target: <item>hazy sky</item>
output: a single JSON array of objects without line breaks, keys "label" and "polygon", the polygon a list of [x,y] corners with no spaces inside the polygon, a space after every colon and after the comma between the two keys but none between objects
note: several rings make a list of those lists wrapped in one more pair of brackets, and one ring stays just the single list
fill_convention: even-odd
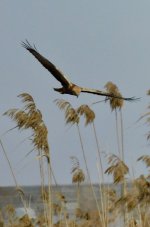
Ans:
[{"label": "hazy sky", "polygon": [[[59,1],[28,0],[24,1],[16,0],[0,0],[0,7],[0,111],[1,115],[10,108],[18,107],[22,107],[21,103],[17,95],[24,92],[31,94],[36,102],[38,108],[42,111],[43,117],[49,131],[49,142],[51,150],[51,155],[52,163],[56,178],[59,183],[71,183],[71,165],[70,156],[74,156],[79,157],[81,168],[85,169],[76,127],[65,126],[64,115],[57,107],[53,101],[62,98],[72,103],[75,108],[83,104],[91,104],[104,98],[88,94],[81,94],[79,98],[73,97],[66,95],[62,96],[54,91],[52,87],[60,87],[59,82],[54,79],[52,75],[41,66],[30,53],[21,47],[20,43],[27,38],[31,44],[35,44],[39,52],[56,64],[73,82],[85,87],[89,87],[99,89],[104,89],[104,86],[109,80],[117,84],[122,94],[127,97],[133,96],[142,97],[140,101],[133,103],[126,103],[123,109],[124,129],[125,161],[131,168],[130,176],[133,176],[132,168],[136,176],[143,173],[147,173],[147,170],[143,164],[136,161],[139,156],[149,153],[149,148],[145,136],[149,129],[143,122],[135,123],[140,116],[145,112],[149,102],[146,92],[150,87],[150,0],[92,0],[78,0],[74,1],[68,0]],[[0,119],[0,135],[15,172],[19,184],[40,184],[38,164],[35,151],[25,159],[25,155],[33,148],[27,138],[31,133],[30,131],[22,132],[15,130],[3,135],[6,131],[16,125],[9,118],[2,116]],[[101,103],[93,106],[96,116],[95,124],[102,152],[109,153],[117,153],[115,122],[115,114],[111,112],[109,104]],[[92,130],[90,126],[85,128],[82,122],[81,129],[92,180],[94,182],[98,182],[98,177],[96,163],[96,146]],[[14,185],[8,166],[0,148],[0,179],[1,185]],[[103,163],[106,163],[104,156]],[[105,169],[108,167],[104,164]]]}]

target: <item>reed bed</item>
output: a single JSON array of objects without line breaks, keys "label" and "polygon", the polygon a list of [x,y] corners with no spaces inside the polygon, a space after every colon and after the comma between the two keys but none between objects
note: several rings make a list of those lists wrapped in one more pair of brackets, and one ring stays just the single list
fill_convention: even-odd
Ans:
[{"label": "reed bed", "polygon": [[[45,227],[107,227],[111,226],[126,227],[146,227],[150,226],[150,176],[148,171],[147,176],[142,174],[137,178],[130,181],[130,187],[128,187],[127,176],[130,170],[125,162],[124,141],[123,108],[124,102],[122,99],[108,98],[104,101],[110,105],[111,111],[115,113],[116,129],[116,141],[119,153],[107,155],[108,168],[104,170],[102,159],[102,152],[96,129],[99,127],[95,122],[96,115],[90,105],[82,105],[76,108],[66,100],[60,99],[55,100],[56,105],[64,113],[65,123],[74,126],[79,139],[80,149],[84,162],[84,168],[80,166],[80,160],[74,156],[71,157],[72,169],[71,167],[72,182],[76,187],[76,198],[77,204],[71,217],[69,217],[69,211],[67,207],[67,198],[61,192],[57,192],[52,192],[52,177],[57,187],[57,181],[51,165],[51,153],[48,141],[48,130],[43,120],[41,111],[37,108],[32,96],[27,93],[18,95],[24,105],[22,109],[10,109],[3,114],[9,117],[16,123],[16,127],[19,131],[31,129],[32,133],[30,139],[32,143],[32,150],[38,158],[41,181],[41,196],[43,203],[43,211],[34,219],[30,219],[26,204],[26,198],[23,191],[20,187],[13,170],[13,167],[10,161],[2,141],[0,139],[1,150],[4,154],[9,166],[18,194],[21,198],[22,203],[25,210],[25,215],[20,218],[17,218],[14,205],[9,204],[0,211],[0,227],[30,227],[34,226]],[[89,161],[87,157],[85,146],[85,142],[82,135],[79,122],[85,119],[85,127],[92,129],[94,141],[96,145],[97,167],[99,178],[99,196],[96,195],[92,181],[88,165]],[[84,182],[86,177],[88,179],[90,195],[93,199],[95,203],[95,209],[92,210],[86,209],[86,199],[84,202],[84,208],[81,203],[81,186]],[[116,96],[122,96],[117,86],[110,81],[105,85],[106,91]],[[143,162],[149,171],[150,165],[150,155],[144,154],[136,160]],[[105,174],[111,175],[114,187],[112,188],[105,184]],[[148,124],[150,123],[150,111],[141,116],[139,120],[145,119]],[[116,185],[121,185],[121,192],[118,194],[116,190]],[[57,222],[54,223],[53,217],[57,215]],[[147,135],[147,140],[150,140],[150,131]],[[48,174],[49,175],[45,175],[45,168]],[[121,225],[117,220],[122,220]],[[52,196],[55,193],[55,200]],[[150,91],[148,91],[147,95],[150,95]],[[49,182],[47,186],[45,182]]]}]

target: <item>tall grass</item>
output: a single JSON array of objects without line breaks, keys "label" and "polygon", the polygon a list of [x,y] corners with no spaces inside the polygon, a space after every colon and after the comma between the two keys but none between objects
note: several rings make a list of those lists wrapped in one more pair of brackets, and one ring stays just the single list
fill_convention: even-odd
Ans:
[{"label": "tall grass", "polygon": [[[34,222],[27,216],[18,220],[15,216],[14,208],[10,205],[6,207],[7,219],[9,219],[6,226],[18,227],[21,226],[31,226],[64,227],[62,226],[71,227],[89,227],[107,227],[113,223],[116,225],[118,219],[123,217],[123,226],[130,227],[146,227],[150,226],[150,188],[149,175],[147,176],[142,175],[130,182],[130,188],[126,179],[130,171],[125,162],[124,135],[123,120],[123,99],[107,98],[105,101],[109,102],[111,110],[115,112],[116,129],[116,133],[118,152],[117,154],[112,154],[108,156],[108,166],[106,170],[104,170],[102,158],[102,154],[96,129],[98,126],[95,122],[96,114],[88,105],[82,105],[77,108],[73,108],[72,104],[65,100],[55,100],[55,102],[60,109],[64,111],[65,119],[65,123],[73,125],[76,127],[82,154],[85,166],[85,171],[82,170],[80,166],[80,160],[76,157],[72,157],[72,168],[71,172],[72,176],[72,182],[77,185],[77,190],[76,194],[77,206],[72,219],[69,220],[67,206],[67,198],[60,192],[52,192],[52,177],[56,185],[58,185],[54,172],[51,165],[51,160],[50,147],[48,141],[48,130],[42,118],[42,114],[37,107],[31,95],[23,92],[19,97],[24,105],[22,109],[11,109],[3,113],[17,123],[15,127],[19,130],[32,130],[32,135],[30,138],[37,158],[38,156],[41,181],[41,195],[43,202],[43,214],[37,218]],[[80,123],[82,116],[85,121],[85,126],[92,126],[88,128],[92,129],[97,150],[99,182],[99,189],[100,193],[97,198],[92,182],[90,171],[88,165],[89,161],[87,158],[85,146],[86,141],[83,140],[80,128]],[[87,200],[85,202],[85,207],[83,208],[80,203],[81,197],[81,186],[83,183],[87,174],[87,176],[91,191],[96,205],[95,210],[91,211],[85,209]],[[23,193],[19,186],[10,160],[4,147],[2,140],[0,140],[1,148],[9,165],[10,170],[16,187],[25,207],[25,203]],[[107,92],[114,94],[116,96],[122,96],[116,85],[111,82],[108,82],[105,87]],[[143,155],[136,161],[142,161],[149,170],[150,164],[150,155]],[[113,182],[113,188],[105,185],[105,174],[111,175]],[[146,122],[150,123],[150,112],[146,112],[140,119],[146,118]],[[57,223],[53,223],[53,217],[54,213],[57,214],[59,220]],[[116,191],[116,185],[121,185],[122,191],[119,195]],[[4,224],[2,212],[0,219],[0,226]],[[148,133],[147,138],[149,141],[150,137],[150,133]],[[53,197],[56,194],[57,199]],[[147,94],[150,95],[150,90]],[[45,169],[48,174],[45,174]]]},{"label": "tall grass", "polygon": [[[16,122],[16,125],[19,130],[21,129],[25,130],[26,129],[31,129],[33,133],[31,138],[34,150],[37,151],[37,154],[39,158],[39,163],[41,179],[41,188],[43,200],[44,208],[44,212],[45,218],[47,221],[47,226],[52,226],[52,208],[51,187],[51,166],[50,151],[48,141],[48,131],[46,126],[42,118],[42,115],[40,111],[36,107],[36,105],[31,95],[27,94],[28,93],[24,93],[17,96],[21,98],[24,105],[23,109],[11,109],[4,113],[4,115],[6,115]],[[45,201],[45,195],[44,197],[45,189],[45,184],[44,167],[44,163],[43,159],[46,158],[47,169],[49,174],[48,175],[48,190],[49,192],[48,201]]]}]

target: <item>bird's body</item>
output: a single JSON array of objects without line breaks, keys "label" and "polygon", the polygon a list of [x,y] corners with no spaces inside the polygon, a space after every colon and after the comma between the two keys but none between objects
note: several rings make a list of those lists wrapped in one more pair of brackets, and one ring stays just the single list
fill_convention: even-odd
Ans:
[{"label": "bird's body", "polygon": [[79,96],[80,92],[81,94],[82,88],[74,84],[72,84],[66,87],[56,88],[53,89],[56,91],[62,94],[71,94],[69,95]]},{"label": "bird's body", "polygon": [[62,87],[60,88],[54,88],[54,90],[62,94],[66,94],[73,95],[78,97],[79,96],[81,92],[94,94],[107,97],[109,98],[113,98],[122,99],[127,101],[131,101],[135,100],[133,97],[129,98],[125,98],[121,96],[117,96],[111,93],[109,93],[102,91],[94,89],[86,88],[84,88],[72,83],[59,69],[57,69],[55,65],[40,54],[37,50],[35,46],[33,48],[30,44],[26,39],[26,42],[22,42],[22,46],[30,52],[53,76],[62,84]]}]

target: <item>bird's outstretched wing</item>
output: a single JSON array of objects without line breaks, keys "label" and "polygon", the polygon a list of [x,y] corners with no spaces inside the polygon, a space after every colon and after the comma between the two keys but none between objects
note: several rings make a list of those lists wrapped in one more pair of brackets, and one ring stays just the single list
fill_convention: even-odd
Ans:
[{"label": "bird's outstretched wing", "polygon": [[40,54],[37,50],[35,46],[36,45],[32,46],[31,45],[28,41],[27,39],[26,42],[22,42],[21,45],[26,49],[32,54],[33,54],[36,59],[53,75],[62,85],[62,86],[67,87],[72,84],[64,75],[61,71],[56,68],[56,66],[47,59]]},{"label": "bird's outstretched wing", "polygon": [[128,101],[134,101],[139,100],[139,98],[131,97],[127,98],[120,96],[116,96],[118,95],[113,94],[98,90],[94,89],[86,88],[81,88],[81,92],[88,93],[92,93],[93,94],[107,97],[120,99]]}]

